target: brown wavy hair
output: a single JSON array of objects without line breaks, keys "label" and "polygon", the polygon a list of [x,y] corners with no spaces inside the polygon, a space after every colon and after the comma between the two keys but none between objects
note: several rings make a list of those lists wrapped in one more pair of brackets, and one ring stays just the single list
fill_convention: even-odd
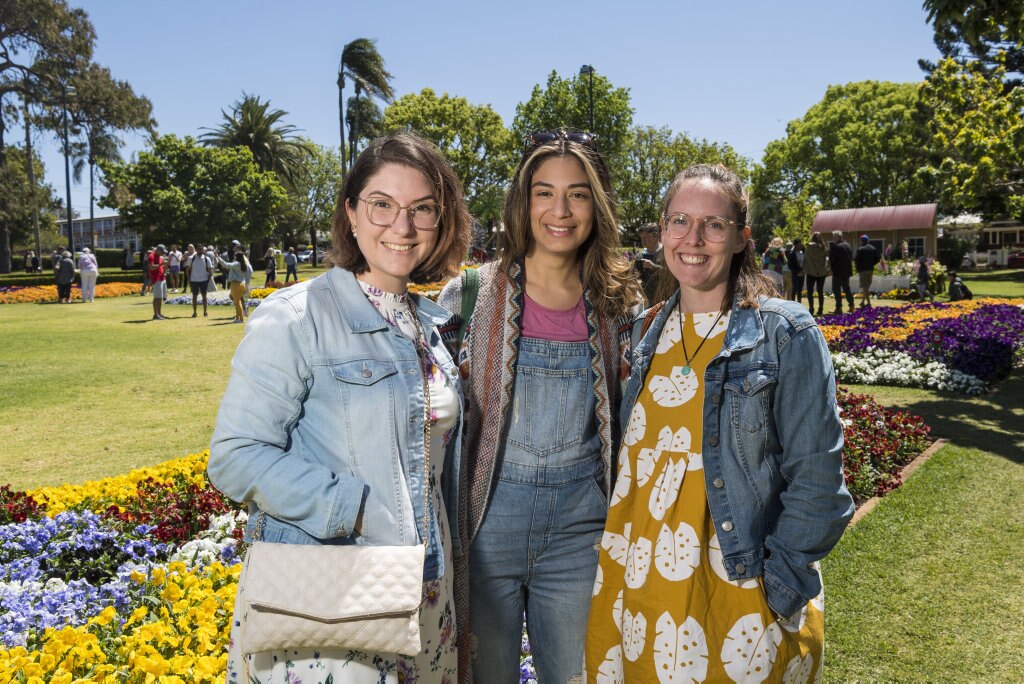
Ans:
[{"label": "brown wavy hair", "polygon": [[524,258],[533,244],[530,214],[530,189],[533,175],[542,162],[555,157],[571,157],[579,161],[591,187],[595,210],[593,230],[577,252],[577,260],[581,267],[583,285],[590,291],[590,301],[599,313],[612,318],[626,315],[633,306],[644,300],[630,262],[621,255],[616,206],[608,167],[602,155],[591,145],[584,145],[563,138],[528,149],[517,168],[506,196],[503,211],[506,245],[501,257],[501,268],[508,273],[515,261]]},{"label": "brown wavy hair", "polygon": [[428,257],[414,269],[410,276],[412,282],[421,284],[438,281],[456,275],[470,241],[470,217],[465,203],[461,184],[456,174],[435,145],[412,132],[400,132],[375,139],[359,156],[340,189],[333,223],[332,246],[325,257],[326,264],[340,266],[358,275],[369,269],[366,260],[359,248],[345,208],[347,200],[354,208],[371,177],[387,164],[400,164],[420,171],[431,185],[441,208],[437,242]]},{"label": "brown wavy hair", "polygon": [[[714,184],[731,205],[738,225],[748,229],[748,197],[742,181],[736,173],[723,165],[696,164],[688,167],[678,174],[671,183],[662,201],[663,217],[677,192],[687,182],[706,182]],[[722,304],[724,311],[729,311],[735,298],[739,298],[740,308],[758,308],[758,296],[777,297],[777,291],[773,283],[761,273],[761,268],[753,240],[748,239],[746,248],[732,256],[727,289]],[[678,289],[679,283],[666,266],[661,271],[655,295],[655,302],[667,299]]]}]

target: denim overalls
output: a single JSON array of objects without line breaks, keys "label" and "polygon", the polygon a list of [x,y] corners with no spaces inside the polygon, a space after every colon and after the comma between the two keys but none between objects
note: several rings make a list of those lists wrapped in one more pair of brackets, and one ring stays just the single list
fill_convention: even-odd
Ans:
[{"label": "denim overalls", "polygon": [[565,682],[581,672],[588,612],[598,560],[597,544],[601,538],[608,506],[601,484],[603,465],[595,411],[594,375],[590,363],[590,347],[588,342],[561,342],[521,337],[508,430],[487,512],[470,552],[471,622],[477,645],[473,670],[477,682],[519,682],[520,637],[524,607],[536,669],[541,682]]}]

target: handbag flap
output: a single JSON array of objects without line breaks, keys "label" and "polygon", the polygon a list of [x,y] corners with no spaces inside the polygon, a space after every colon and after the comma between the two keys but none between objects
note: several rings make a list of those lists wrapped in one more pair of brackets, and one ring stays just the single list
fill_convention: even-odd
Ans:
[{"label": "handbag flap", "polygon": [[246,560],[244,591],[245,602],[256,610],[286,613],[330,623],[375,616],[412,614],[418,610],[422,600],[424,549],[422,545],[408,546],[309,545],[256,542],[249,548]]}]

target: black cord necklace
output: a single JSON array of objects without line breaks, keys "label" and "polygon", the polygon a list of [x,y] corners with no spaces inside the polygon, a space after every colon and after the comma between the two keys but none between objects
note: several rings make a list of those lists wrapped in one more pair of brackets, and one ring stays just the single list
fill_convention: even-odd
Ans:
[{"label": "black cord necklace", "polygon": [[702,340],[693,355],[689,355],[686,346],[682,322],[683,314],[681,308],[681,297],[678,307],[678,321],[681,341],[683,348],[685,363],[681,371],[683,376],[687,376],[691,371],[691,363],[707,340],[724,314],[724,310],[719,311],[718,315],[709,330],[707,334],[704,335]]}]

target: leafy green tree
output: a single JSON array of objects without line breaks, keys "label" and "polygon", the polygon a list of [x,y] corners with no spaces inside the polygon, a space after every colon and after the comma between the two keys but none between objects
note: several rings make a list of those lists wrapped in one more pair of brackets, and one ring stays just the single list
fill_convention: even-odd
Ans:
[{"label": "leafy green tree", "polygon": [[[802,197],[819,203],[824,208],[844,208],[919,203],[931,200],[933,195],[927,176],[917,172],[926,162],[927,132],[918,112],[920,85],[865,81],[829,87],[822,101],[812,106],[803,118],[788,123],[786,138],[768,143],[762,163],[753,173],[753,193],[760,217],[769,216],[785,220],[781,207],[785,198]],[[770,226],[776,232],[785,225]],[[776,204],[775,210],[765,205]]]},{"label": "leafy green tree", "polygon": [[[1024,0],[924,0],[923,6],[935,31],[935,43],[944,58],[952,58],[959,62],[978,61],[984,73],[991,77],[998,68],[1002,70],[1000,79],[1006,79],[1009,87],[1021,85],[1024,74]],[[921,67],[929,74],[937,67],[936,63],[926,60],[918,60]]]},{"label": "leafy green tree", "polygon": [[301,175],[295,187],[289,189],[287,201],[277,233],[285,245],[309,244],[317,246],[321,235],[329,235],[332,229],[334,213],[343,177],[342,157],[336,149],[310,143],[311,152],[306,165],[306,172]]},{"label": "leafy green tree", "polygon": [[1024,217],[1024,87],[1004,88],[1001,67],[990,73],[976,61],[961,65],[952,59],[945,59],[937,65],[922,89],[922,100],[927,112],[928,128],[935,157],[924,172],[936,178],[941,189],[943,209],[948,213],[963,211],[979,213],[989,219]]},{"label": "leafy green tree", "polygon": [[286,192],[275,174],[259,170],[248,147],[213,148],[199,145],[193,138],[168,135],[157,139],[150,150],[140,152],[135,163],[100,163],[112,188],[100,201],[100,205],[118,210],[124,227],[140,232],[145,239],[179,243],[196,242],[223,242],[234,237],[248,243],[270,236],[276,225],[278,215],[286,200]]},{"label": "leafy green tree", "polygon": [[383,119],[383,114],[379,106],[371,98],[351,96],[348,100],[348,107],[346,111],[346,121],[349,132],[349,158],[354,161],[357,155],[360,142],[368,142],[384,134]]},{"label": "leafy green tree", "polygon": [[271,109],[269,100],[262,100],[257,96],[243,94],[242,99],[234,103],[230,113],[222,111],[223,123],[199,137],[200,141],[210,146],[222,148],[245,147],[250,151],[253,161],[261,171],[275,173],[284,185],[293,186],[304,169],[305,162],[311,150],[308,144],[297,136],[298,129],[292,125],[280,122],[289,113],[279,109]]},{"label": "leafy green tree", "polygon": [[724,164],[746,180],[750,163],[727,144],[712,143],[706,140],[694,140],[682,133],[674,134],[667,127],[657,128],[647,126],[632,128],[618,175],[620,207],[618,217],[625,228],[628,241],[636,239],[635,229],[644,224],[658,221],[661,210],[661,201],[671,182],[680,171],[695,163]]},{"label": "leafy green tree", "polygon": [[820,204],[809,196],[809,191],[805,188],[797,196],[785,198],[782,203],[781,211],[786,223],[773,229],[770,234],[790,241],[798,237],[806,244],[810,237],[815,216],[821,208]]},{"label": "leafy green tree", "polygon": [[[343,163],[345,167],[345,132],[346,118],[344,112],[344,91],[347,80],[351,80],[355,88],[355,96],[358,100],[362,93],[388,102],[395,96],[390,83],[392,76],[386,69],[383,58],[377,50],[375,39],[358,38],[344,45],[340,61],[337,84],[339,93],[339,123]],[[358,132],[360,125],[356,115],[353,128]],[[347,167],[351,167],[351,159]]]},{"label": "leafy green tree", "polygon": [[[29,179],[25,149],[18,146],[7,146],[7,164],[0,169],[0,193],[6,200],[0,204],[0,221],[7,223],[11,242],[15,244],[28,242],[34,230],[33,214],[39,212],[41,231],[55,230],[57,224],[55,217],[63,205],[53,187],[47,184],[31,183]],[[38,156],[33,153],[33,173],[36,180],[44,177],[44,166]]]},{"label": "leafy green tree", "polygon": [[[5,134],[9,124],[15,121],[20,111],[7,99],[16,93],[35,102],[42,99],[41,91],[48,84],[51,89],[54,82],[66,82],[69,75],[91,61],[95,32],[84,11],[70,8],[65,0],[4,0],[0,5],[0,175],[4,174],[7,163]],[[9,273],[11,269],[11,225],[6,219],[0,218],[0,273]],[[13,215],[17,213],[5,205],[20,200],[0,192],[0,217]]]},{"label": "leafy green tree", "polygon": [[438,96],[432,89],[426,88],[419,93],[408,94],[398,99],[385,109],[383,125],[386,131],[409,126],[418,133],[438,146],[462,181],[471,211],[483,223],[492,223],[499,219],[500,209],[496,215],[493,199],[496,189],[503,189],[512,171],[514,148],[511,134],[505,127],[499,115],[488,105],[473,105],[464,98],[445,94]]},{"label": "leafy green tree", "polygon": [[[631,105],[628,88],[615,87],[608,78],[595,72],[591,75],[576,75],[568,79],[561,78],[556,71],[552,71],[545,87],[535,85],[529,100],[517,106],[512,128],[516,140],[521,142],[528,133],[567,127],[593,132],[598,135],[598,147],[609,159],[613,172],[617,170],[625,153],[634,111]],[[593,81],[593,131],[589,122],[590,87],[591,77]]]}]

